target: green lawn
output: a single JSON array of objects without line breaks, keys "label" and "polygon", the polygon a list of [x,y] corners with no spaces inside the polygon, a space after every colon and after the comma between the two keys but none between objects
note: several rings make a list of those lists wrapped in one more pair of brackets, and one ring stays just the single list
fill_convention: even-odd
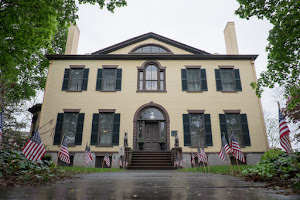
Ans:
[{"label": "green lawn", "polygon": [[124,171],[123,169],[107,168],[102,168],[104,169],[98,168],[92,168],[78,167],[74,167],[68,166],[66,167],[59,167],[60,169],[65,170],[65,171],[73,174],[84,173],[93,173],[110,172],[117,172]]},{"label": "green lawn", "polygon": [[[226,174],[230,174],[231,172],[231,168],[230,166],[210,166],[209,169],[209,171],[207,167],[206,168],[206,173]],[[180,169],[177,171],[186,172],[192,172],[201,173],[205,173],[205,171],[204,167],[199,167],[195,168],[190,168]],[[250,168],[253,166],[249,165],[240,165],[241,172],[244,169]],[[233,167],[233,171],[237,174],[239,173],[238,166],[234,165]]]}]

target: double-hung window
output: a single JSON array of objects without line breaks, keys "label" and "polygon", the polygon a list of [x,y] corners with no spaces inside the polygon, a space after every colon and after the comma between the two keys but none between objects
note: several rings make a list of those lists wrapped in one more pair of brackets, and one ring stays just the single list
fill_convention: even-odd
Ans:
[{"label": "double-hung window", "polygon": [[94,113],[93,116],[92,126],[91,139],[91,145],[108,146],[119,145],[119,138],[120,118],[120,114],[111,112],[102,112],[98,113]]},{"label": "double-hung window", "polygon": [[157,62],[150,62],[146,64],[144,64],[144,67],[139,68],[138,71],[138,91],[164,91],[166,90],[165,77],[165,68],[161,67],[160,66]]},{"label": "double-hung window", "polygon": [[58,113],[55,131],[54,141],[54,145],[60,145],[63,138],[64,137],[66,137],[67,141],[68,144],[75,145],[81,145],[82,141],[82,135],[84,119],[84,113],[74,112],[67,112],[63,113]]},{"label": "double-hung window", "polygon": [[247,115],[246,114],[232,113],[227,113],[225,114],[219,114],[219,115],[221,134],[222,135],[224,134],[227,140],[230,141],[232,133],[235,135],[240,146],[251,146],[247,119]]},{"label": "double-hung window", "polygon": [[211,122],[210,118],[210,114],[196,113],[191,113],[189,114],[183,114],[183,118],[184,138],[184,146],[189,146],[196,147],[200,144],[200,147],[208,146],[212,146],[213,145],[212,141]]},{"label": "double-hung window", "polygon": [[87,89],[88,81],[89,69],[84,69],[82,65],[78,65],[80,66],[69,66],[73,68],[69,68],[65,69],[63,81],[62,90],[65,91],[86,91]]},{"label": "double-hung window", "polygon": [[98,69],[97,77],[96,90],[99,91],[119,91],[121,90],[122,74],[122,69],[112,68],[100,68],[102,69]]},{"label": "double-hung window", "polygon": [[182,90],[185,91],[196,92],[203,91],[207,91],[207,85],[206,74],[206,70],[204,69],[197,68],[195,65],[193,68],[181,69],[182,86]]},{"label": "double-hung window", "polygon": [[219,91],[231,92],[234,91],[242,91],[239,69],[227,68],[221,68],[221,66],[220,65],[220,69],[215,69],[216,87],[218,92]]}]

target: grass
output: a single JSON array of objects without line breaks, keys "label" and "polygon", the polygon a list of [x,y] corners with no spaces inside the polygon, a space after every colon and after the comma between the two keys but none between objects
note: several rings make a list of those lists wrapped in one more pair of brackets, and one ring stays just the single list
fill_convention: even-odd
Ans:
[{"label": "grass", "polygon": [[94,168],[76,167],[69,166],[65,167],[58,167],[61,169],[72,174],[87,173],[93,173],[110,172],[119,172],[124,171],[123,169],[107,168],[102,168],[104,169],[98,168]]},{"label": "grass", "polygon": [[[209,172],[207,167],[206,166],[206,171],[207,173],[224,174],[231,174],[231,167],[229,166],[209,166]],[[196,168],[190,168],[180,169],[177,171],[186,172],[204,173],[206,173],[204,167],[198,167]],[[253,166],[249,165],[240,165],[241,172],[242,171],[245,169],[250,168]],[[239,174],[238,166],[234,165],[233,168],[234,174]]]}]

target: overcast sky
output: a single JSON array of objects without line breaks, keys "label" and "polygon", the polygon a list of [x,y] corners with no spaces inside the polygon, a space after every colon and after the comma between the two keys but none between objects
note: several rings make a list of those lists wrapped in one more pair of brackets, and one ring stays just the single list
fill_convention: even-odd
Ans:
[{"label": "overcast sky", "polygon": [[[234,0],[141,0],[127,0],[128,4],[127,7],[117,8],[114,13],[110,13],[106,9],[100,10],[98,6],[88,5],[79,5],[79,20],[76,22],[80,30],[80,36],[78,54],[90,53],[109,46],[142,34],[153,32],[169,38],[208,52],[226,54],[223,31],[228,21],[235,22],[239,50],[240,54],[260,54],[255,62],[257,75],[262,71],[266,70],[267,60],[267,56],[265,49],[267,42],[268,33],[272,26],[267,20],[259,20],[252,18],[249,20],[241,19],[233,13],[240,5]],[[277,107],[276,100],[269,92],[263,94],[262,102],[264,110],[274,117],[277,117]]]}]

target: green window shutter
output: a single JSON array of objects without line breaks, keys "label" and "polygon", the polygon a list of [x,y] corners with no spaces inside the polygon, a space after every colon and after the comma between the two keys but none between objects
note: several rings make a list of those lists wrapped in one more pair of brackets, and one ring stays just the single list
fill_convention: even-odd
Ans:
[{"label": "green window shutter", "polygon": [[98,134],[99,122],[99,113],[94,113],[93,115],[92,124],[91,139],[91,140],[90,144],[92,145],[96,145],[97,143]]},{"label": "green window shutter", "polygon": [[119,144],[119,138],[120,122],[120,114],[116,113],[114,115],[113,133],[112,138],[112,145],[114,145],[118,146]]},{"label": "green window shutter", "polygon": [[102,90],[102,81],[103,73],[103,69],[98,69],[97,78],[96,86],[96,90],[98,91]]},{"label": "green window shutter", "polygon": [[210,114],[204,114],[204,124],[205,128],[204,126],[205,132],[205,145],[208,146],[213,146],[212,135],[211,127],[211,123]]},{"label": "green window shutter", "polygon": [[226,140],[228,141],[229,137],[228,139],[228,134],[226,122],[226,118],[225,114],[219,114],[220,127],[221,135],[222,138],[222,134],[225,133]]},{"label": "green window shutter", "polygon": [[240,77],[239,69],[234,69],[235,79],[236,90],[238,91],[242,91],[242,89]]},{"label": "green window shutter", "polygon": [[183,114],[183,119],[184,135],[184,146],[191,146],[191,140],[190,125],[189,114]]},{"label": "green window shutter", "polygon": [[55,132],[54,140],[53,144],[56,145],[60,145],[61,141],[62,131],[64,116],[64,113],[58,113],[56,125]]},{"label": "green window shutter", "polygon": [[87,90],[88,80],[89,73],[89,69],[84,69],[83,73],[82,86],[82,91],[86,91]]},{"label": "green window shutter", "polygon": [[201,69],[201,83],[202,91],[208,91],[207,85],[206,70],[207,69]]},{"label": "green window shutter", "polygon": [[215,75],[216,83],[216,87],[217,91],[222,91],[221,75],[220,69],[215,69]]},{"label": "green window shutter", "polygon": [[248,125],[247,120],[247,116],[246,114],[242,114],[240,115],[241,119],[242,135],[242,140],[243,144],[241,145],[247,146],[251,146],[250,138],[249,133]]},{"label": "green window shutter", "polygon": [[121,91],[121,87],[122,77],[122,69],[117,69],[116,82],[116,91]]},{"label": "green window shutter", "polygon": [[63,83],[62,87],[62,91],[64,91],[68,90],[69,80],[70,73],[70,69],[65,69]]},{"label": "green window shutter", "polygon": [[79,113],[78,116],[77,126],[76,128],[75,143],[77,145],[81,145],[82,143],[82,136],[84,121],[84,113]]},{"label": "green window shutter", "polygon": [[187,74],[186,69],[181,69],[181,73],[182,83],[182,91],[187,91]]}]

